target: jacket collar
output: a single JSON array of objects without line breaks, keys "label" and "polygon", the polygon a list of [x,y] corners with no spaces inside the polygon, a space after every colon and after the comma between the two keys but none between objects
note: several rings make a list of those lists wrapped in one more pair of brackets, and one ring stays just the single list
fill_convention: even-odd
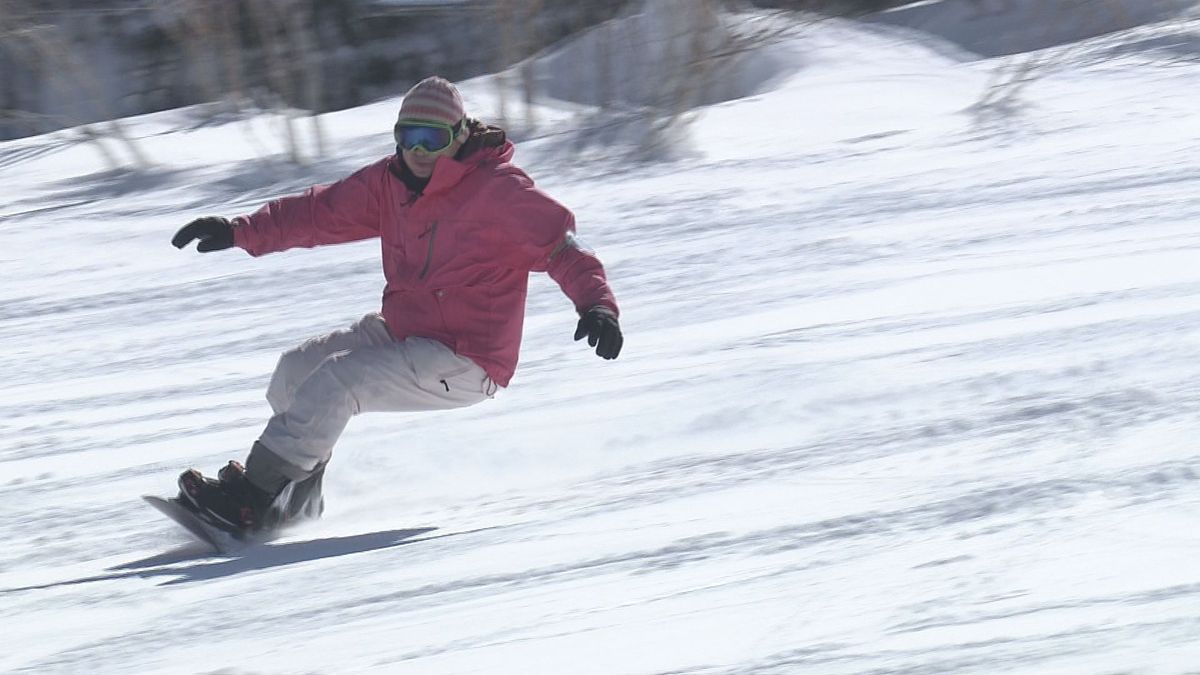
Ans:
[{"label": "jacket collar", "polygon": [[512,143],[506,140],[503,145],[495,147],[484,147],[462,159],[456,159],[448,157],[441,157],[437,161],[429,183],[425,190],[425,194],[432,194],[449,190],[459,183],[468,175],[481,165],[488,163],[504,163],[510,160],[514,153],[515,149]]},{"label": "jacket collar", "polygon": [[[510,161],[516,149],[511,141],[505,140],[502,145],[494,147],[484,147],[464,158],[458,159],[442,156],[436,162],[430,180],[421,194],[428,195],[447,191],[453,188],[478,167],[489,162],[498,164]],[[403,161],[401,156],[398,152],[393,158],[389,168],[395,178],[402,180],[401,168]]]}]

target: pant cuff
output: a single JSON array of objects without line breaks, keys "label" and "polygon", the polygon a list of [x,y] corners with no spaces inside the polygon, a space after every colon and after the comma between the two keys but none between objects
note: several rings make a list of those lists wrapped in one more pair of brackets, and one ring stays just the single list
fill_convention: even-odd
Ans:
[{"label": "pant cuff", "polygon": [[288,462],[272,451],[260,442],[255,442],[245,464],[245,476],[251,483],[273,495],[278,494],[289,482],[298,482],[305,479],[312,473]]}]

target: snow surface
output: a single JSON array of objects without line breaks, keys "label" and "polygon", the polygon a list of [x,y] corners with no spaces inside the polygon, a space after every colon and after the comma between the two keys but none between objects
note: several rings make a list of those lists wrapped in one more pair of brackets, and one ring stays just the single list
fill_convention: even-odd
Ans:
[{"label": "snow surface", "polygon": [[[327,518],[237,557],[210,557],[137,497],[171,492],[178,471],[192,464],[210,472],[248,449],[269,412],[262,393],[279,351],[376,310],[382,282],[373,242],[252,259],[236,251],[205,255],[171,249],[168,237],[192,216],[246,212],[272,197],[340,176],[387,152],[396,99],[322,117],[338,155],[303,169],[255,155],[271,139],[268,118],[198,126],[187,109],[129,120],[157,167],[143,172],[108,172],[93,149],[66,132],[0,144],[0,635],[0,671],[35,673],[1003,673],[1200,673],[1200,227],[1200,61],[1166,57],[1143,29],[1062,53],[1053,70],[995,115],[973,110],[997,62],[964,60],[930,36],[830,21],[771,51],[797,59],[769,88],[702,110],[687,160],[633,165],[595,147],[571,152],[575,105],[545,103],[543,133],[523,139],[516,156],[547,190],[576,210],[582,234],[604,259],[623,306],[626,352],[606,363],[572,341],[574,313],[551,281],[539,276],[532,290],[521,372],[496,400],[459,412],[363,416],[352,422],[327,473]],[[465,83],[468,105],[485,116],[498,105],[490,77]]]}]

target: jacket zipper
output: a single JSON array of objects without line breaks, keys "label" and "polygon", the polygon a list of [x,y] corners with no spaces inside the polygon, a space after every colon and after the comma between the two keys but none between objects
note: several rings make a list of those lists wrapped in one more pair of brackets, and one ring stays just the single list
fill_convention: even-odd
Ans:
[{"label": "jacket zipper", "polygon": [[419,279],[423,280],[426,278],[430,268],[434,252],[434,246],[438,225],[438,221],[435,220],[424,236],[428,236],[427,256],[423,267],[419,275]]}]

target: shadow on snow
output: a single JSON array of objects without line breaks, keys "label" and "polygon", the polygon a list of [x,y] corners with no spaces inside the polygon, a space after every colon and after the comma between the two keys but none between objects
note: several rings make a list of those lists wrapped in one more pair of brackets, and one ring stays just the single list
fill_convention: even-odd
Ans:
[{"label": "shadow on snow", "polygon": [[[0,594],[57,588],[95,582],[133,578],[169,577],[160,585],[171,585],[216,579],[246,572],[281,567],[297,563],[356,554],[478,531],[464,531],[424,537],[420,536],[438,529],[434,527],[421,527],[276,544],[251,545],[235,556],[211,560],[217,557],[207,545],[190,543],[167,552],[108,568],[110,573],[29,586],[0,589]],[[190,561],[195,561],[190,564],[179,566]]]}]

